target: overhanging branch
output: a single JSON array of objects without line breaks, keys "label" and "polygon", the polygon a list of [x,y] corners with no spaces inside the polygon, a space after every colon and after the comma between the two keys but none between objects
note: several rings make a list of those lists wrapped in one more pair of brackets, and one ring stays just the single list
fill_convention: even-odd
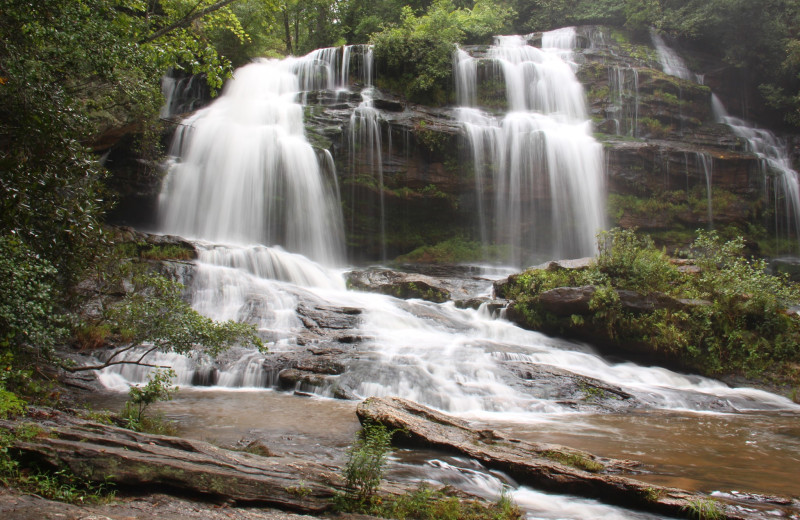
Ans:
[{"label": "overhanging branch", "polygon": [[195,20],[222,8],[238,0],[220,0],[214,4],[196,12],[191,11],[178,20],[158,30],[143,40],[138,43],[143,44],[150,43],[176,29],[188,26]]}]

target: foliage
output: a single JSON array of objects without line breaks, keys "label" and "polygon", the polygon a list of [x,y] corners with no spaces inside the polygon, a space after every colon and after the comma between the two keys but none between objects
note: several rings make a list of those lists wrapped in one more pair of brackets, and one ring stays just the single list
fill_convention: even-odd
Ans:
[{"label": "foliage", "polygon": [[1,387],[0,388],[0,419],[5,419],[10,416],[21,415],[25,413],[26,407],[26,403],[15,394]]},{"label": "foliage", "polygon": [[379,517],[406,520],[518,520],[523,517],[521,512],[504,491],[496,503],[488,503],[460,498],[454,495],[452,490],[447,487],[435,490],[423,482],[416,490],[403,495],[387,497],[377,497],[360,503],[354,508],[352,502],[349,508],[338,508],[343,511],[359,512]]},{"label": "foliage", "polygon": [[410,100],[440,104],[446,102],[452,90],[452,54],[456,43],[484,41],[508,25],[513,15],[513,10],[488,0],[478,0],[471,9],[459,8],[450,0],[438,0],[433,2],[424,14],[418,16],[410,6],[403,7],[400,23],[388,27],[372,36],[377,68],[385,77],[394,79],[393,85],[386,85],[402,91]]},{"label": "foliage", "polygon": [[727,517],[723,508],[716,500],[710,499],[699,499],[692,501],[686,506],[684,508],[692,519],[701,520],[721,520]]},{"label": "foliage", "polygon": [[[213,357],[235,344],[265,349],[253,325],[231,321],[217,322],[198,313],[182,297],[182,284],[144,271],[133,275],[131,281],[133,288],[121,301],[104,310],[104,325],[128,345],[117,349],[102,364],[76,367],[63,367],[68,370],[75,371],[100,369],[117,364],[136,364],[151,366],[146,360],[147,355],[155,351],[170,352],[187,355],[205,354]],[[145,350],[132,357],[128,355],[133,349],[144,346]]]},{"label": "foliage", "polygon": [[[745,258],[742,238],[724,242],[713,232],[700,231],[688,254],[699,272],[695,274],[681,274],[662,250],[656,248],[649,237],[640,237],[630,230],[612,230],[599,236],[600,253],[592,265],[585,269],[530,270],[510,278],[508,284],[501,288],[505,297],[514,300],[513,309],[527,326],[558,332],[585,331],[596,339],[604,335],[610,342],[646,345],[670,359],[709,375],[736,373],[796,383],[797,374],[790,368],[800,360],[800,322],[784,310],[800,302],[800,288],[785,277],[768,274],[765,261]],[[579,318],[551,316],[540,307],[537,296],[542,292],[558,287],[591,285],[596,288],[590,304],[590,314]],[[642,295],[666,295],[681,303],[657,308],[650,312],[624,310],[619,299],[619,290],[633,291]]]},{"label": "foliage", "polygon": [[350,496],[354,500],[362,503],[378,491],[385,467],[386,460],[391,447],[391,440],[396,430],[388,430],[384,425],[370,421],[365,421],[348,453],[348,459],[344,468],[343,473]]},{"label": "foliage", "polygon": [[479,242],[465,239],[461,237],[454,237],[434,245],[422,246],[396,258],[395,263],[428,263],[439,264],[462,263],[474,261],[489,261],[502,259],[507,257],[507,250],[502,246],[485,246]]},{"label": "foliage", "polygon": [[16,350],[23,344],[34,346],[45,350],[51,348],[63,332],[61,321],[54,307],[54,287],[56,271],[50,263],[35,253],[18,238],[12,235],[0,237],[0,348]]},{"label": "foliage", "polygon": [[160,369],[151,373],[147,383],[143,386],[132,386],[129,391],[129,396],[122,413],[122,417],[127,423],[129,428],[138,431],[144,431],[147,425],[145,413],[149,406],[157,402],[171,400],[174,393],[178,388],[172,385],[172,380],[176,375],[172,369]]},{"label": "foliage", "polygon": [[636,290],[646,293],[654,291],[666,291],[679,279],[679,274],[676,268],[670,264],[669,259],[664,251],[656,249],[652,239],[646,235],[640,236],[634,230],[626,229],[617,229],[601,232],[598,237],[599,252],[596,261],[596,268],[612,280],[615,288]]}]

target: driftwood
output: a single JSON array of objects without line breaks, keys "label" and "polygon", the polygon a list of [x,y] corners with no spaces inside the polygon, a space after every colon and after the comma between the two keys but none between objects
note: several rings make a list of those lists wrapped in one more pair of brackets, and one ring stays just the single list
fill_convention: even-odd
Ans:
[{"label": "driftwood", "polygon": [[[16,442],[12,448],[22,456],[44,466],[69,468],[74,474],[93,481],[112,483],[119,486],[205,496],[239,504],[258,504],[301,513],[317,513],[330,509],[333,494],[345,488],[338,474],[339,468],[293,457],[280,456],[266,457],[244,452],[225,450],[204,442],[165,436],[144,434],[117,427],[95,423],[52,410],[41,410],[31,416],[44,428],[43,433],[30,440]],[[9,421],[0,421],[0,428],[14,430],[20,424]]]},{"label": "driftwood", "polygon": [[[511,438],[492,430],[475,430],[464,421],[401,398],[370,398],[359,405],[357,411],[360,421],[370,420],[403,432],[395,435],[395,440],[419,447],[431,448],[466,456],[476,460],[488,468],[502,471],[522,484],[549,491],[596,499],[608,503],[677,517],[691,517],[691,506],[709,498],[705,495],[648,483],[618,474],[624,471],[632,471],[638,466],[636,462],[597,457],[587,452],[550,444],[527,442]],[[718,501],[728,519],[763,518],[760,511],[749,513],[744,508]],[[769,504],[786,508],[797,514],[800,505],[796,500],[773,497],[756,497]]]}]

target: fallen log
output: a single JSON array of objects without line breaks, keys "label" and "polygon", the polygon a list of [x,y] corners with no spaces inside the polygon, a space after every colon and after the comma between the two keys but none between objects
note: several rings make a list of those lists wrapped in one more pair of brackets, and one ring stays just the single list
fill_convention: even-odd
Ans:
[{"label": "fallen log", "polygon": [[[467,422],[405,399],[388,397],[367,399],[358,405],[357,414],[362,423],[367,420],[382,424],[388,428],[400,430],[395,436],[395,441],[415,447],[431,448],[470,457],[488,468],[502,471],[522,484],[548,491],[596,499],[606,503],[673,516],[693,518],[698,505],[711,502],[707,495],[644,482],[618,473],[634,470],[639,464],[635,462],[598,457],[590,453],[552,444],[533,443],[511,438],[496,431],[473,429]],[[734,519],[763,518],[758,511],[722,501],[714,500],[723,518]],[[800,503],[796,500],[775,498],[777,502],[771,502],[795,513],[800,512]]]}]

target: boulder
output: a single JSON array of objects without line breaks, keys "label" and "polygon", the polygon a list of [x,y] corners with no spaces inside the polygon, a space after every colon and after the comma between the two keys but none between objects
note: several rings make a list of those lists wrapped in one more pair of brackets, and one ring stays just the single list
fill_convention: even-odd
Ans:
[{"label": "boulder", "polygon": [[405,273],[379,268],[372,268],[359,271],[353,271],[346,274],[347,286],[352,289],[389,295],[404,299],[417,298],[439,303],[450,300],[450,292],[437,280],[428,276],[412,273]]}]

